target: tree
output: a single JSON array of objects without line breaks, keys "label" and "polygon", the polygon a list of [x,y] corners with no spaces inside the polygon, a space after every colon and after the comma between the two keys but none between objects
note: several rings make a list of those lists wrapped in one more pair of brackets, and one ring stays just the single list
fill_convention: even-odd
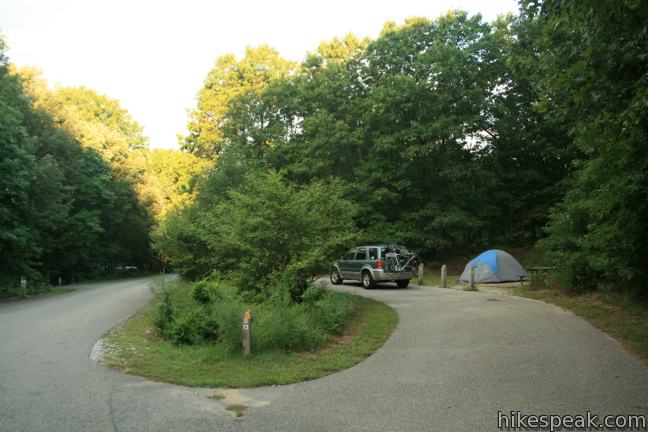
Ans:
[{"label": "tree", "polygon": [[97,275],[116,263],[125,262],[145,267],[151,263],[149,239],[151,220],[146,210],[140,203],[132,182],[137,178],[121,157],[113,158],[110,163],[104,160],[119,143],[127,142],[126,159],[134,152],[141,152],[144,140],[138,127],[117,103],[86,89],[66,89],[53,92],[34,70],[16,70],[3,59],[0,68],[0,151],[2,158],[0,164],[2,204],[0,208],[0,277],[14,284],[21,274],[27,275],[33,284],[58,276],[68,280]]},{"label": "tree", "polygon": [[485,110],[494,79],[486,61],[486,38],[491,28],[478,16],[469,17],[465,12],[450,12],[436,20],[410,19],[401,26],[386,25],[380,38],[369,45],[364,61],[367,65],[362,74],[362,80],[369,86],[363,123],[368,129],[365,139],[364,160],[357,172],[367,191],[374,191],[369,196],[365,217],[369,224],[368,230],[374,239],[395,238],[429,254],[450,251],[469,243],[483,243],[480,232],[485,232],[484,216],[491,212],[493,204],[486,199],[489,181],[488,173],[482,172],[477,162],[482,144],[480,134],[485,126],[481,113]]},{"label": "tree", "polygon": [[195,198],[197,187],[212,167],[213,163],[188,153],[175,150],[153,149],[147,157],[146,174],[143,193],[152,201],[153,212],[158,222],[162,221],[170,211],[188,204]]},{"label": "tree", "polygon": [[[540,213],[552,205],[558,194],[550,191],[566,172],[567,158],[551,153],[562,145],[562,140],[546,150],[543,146],[560,134],[534,139],[537,144],[520,148],[521,141],[550,126],[532,115],[533,92],[524,96],[522,74],[514,75],[506,60],[516,46],[508,18],[489,26],[478,17],[457,10],[435,20],[414,17],[400,26],[389,22],[375,41],[360,40],[350,35],[321,44],[294,74],[271,80],[259,92],[220,93],[222,114],[211,126],[220,134],[219,159],[205,185],[212,195],[236,185],[249,171],[273,169],[283,172],[289,180],[301,184],[332,177],[348,182],[348,197],[361,205],[357,223],[370,241],[396,240],[406,243],[427,255],[450,252],[469,246],[474,247],[500,240],[506,233],[498,229],[504,213],[512,231],[542,224],[545,219]],[[543,191],[529,193],[521,202],[533,208],[519,218],[511,197],[520,194],[521,179]],[[525,181],[529,166],[518,160],[525,156],[532,161],[533,180]],[[549,177],[540,174],[548,161],[557,166]],[[520,122],[529,130],[528,137],[515,137]],[[510,177],[517,181],[509,184],[507,166],[520,166]],[[211,118],[199,102],[197,117]],[[544,159],[534,159],[544,149]],[[546,194],[540,204],[535,199]]]},{"label": "tree", "polygon": [[570,135],[583,154],[564,198],[552,211],[548,230],[549,238],[542,243],[551,253],[563,280],[570,288],[578,290],[595,288],[600,284],[639,292],[647,275],[648,263],[648,155],[646,151],[648,76],[647,36],[648,8],[645,3],[629,1],[613,2],[600,0],[590,3],[570,3],[547,1],[540,3],[522,2],[524,18],[537,29],[536,46],[540,78],[535,85],[541,96],[537,108],[557,121],[566,123]]},{"label": "tree", "polygon": [[548,210],[560,200],[565,191],[563,179],[573,170],[573,162],[580,154],[568,136],[565,124],[534,108],[542,97],[534,86],[541,78],[534,52],[534,39],[537,29],[523,18],[509,17],[499,19],[494,23],[491,35],[492,66],[497,68],[495,91],[492,92],[485,116],[488,127],[484,130],[488,137],[487,152],[482,162],[486,171],[495,175],[496,181],[490,192],[491,199],[497,202],[499,209],[492,215],[496,218],[489,222],[492,230],[496,230],[503,240],[515,244],[523,244],[535,241],[542,236],[541,228],[548,222]]},{"label": "tree", "polygon": [[[250,98],[260,94],[271,82],[288,76],[295,70],[295,65],[279,56],[278,52],[265,44],[257,48],[247,48],[244,56],[239,62],[234,55],[226,55],[217,59],[215,66],[209,73],[205,81],[204,87],[198,92],[198,104],[197,109],[191,112],[188,126],[189,134],[180,142],[183,149],[196,155],[213,160],[221,151],[226,142],[222,129],[227,121],[229,113],[229,103],[237,97]],[[262,129],[266,123],[263,107],[257,107],[255,120]]]},{"label": "tree", "polygon": [[269,157],[274,168],[284,170],[291,179],[301,182],[333,176],[347,180],[353,179],[357,156],[361,150],[364,133],[362,125],[363,106],[361,102],[365,88],[359,81],[360,58],[364,54],[368,41],[348,35],[344,38],[321,43],[317,51],[310,53],[300,70],[290,81],[278,82],[267,91],[284,97],[274,97],[274,111],[284,113],[284,138]]},{"label": "tree", "polygon": [[346,248],[354,238],[356,232],[353,221],[355,206],[342,197],[342,186],[337,182],[317,181],[305,186],[296,186],[288,182],[276,171],[249,173],[240,186],[229,190],[226,199],[214,201],[205,196],[201,196],[201,204],[188,207],[170,217],[158,243],[168,256],[170,261],[181,273],[197,278],[216,272],[233,281],[240,290],[260,294],[266,296],[278,289],[287,289],[294,300],[299,297],[318,273],[327,270],[328,263]]},{"label": "tree", "polygon": [[28,214],[30,185],[32,180],[31,170],[34,162],[32,152],[36,143],[24,126],[23,111],[29,102],[21,92],[20,82],[10,74],[4,51],[4,41],[0,36],[0,203],[0,271],[0,275],[22,272],[28,269],[30,264],[38,255],[38,249],[33,243],[32,234],[24,222]]}]

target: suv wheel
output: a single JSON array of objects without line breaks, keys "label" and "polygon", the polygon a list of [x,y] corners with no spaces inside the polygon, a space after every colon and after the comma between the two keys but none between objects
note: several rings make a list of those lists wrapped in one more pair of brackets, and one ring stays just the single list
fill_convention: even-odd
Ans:
[{"label": "suv wheel", "polygon": [[370,272],[365,270],[362,274],[362,283],[364,288],[367,289],[371,289],[375,287],[375,282]]},{"label": "suv wheel", "polygon": [[398,287],[401,288],[406,288],[409,284],[409,280],[397,280],[396,282]]},{"label": "suv wheel", "polygon": [[343,280],[338,270],[335,267],[331,269],[330,274],[330,280],[333,285],[338,285],[342,284]]}]

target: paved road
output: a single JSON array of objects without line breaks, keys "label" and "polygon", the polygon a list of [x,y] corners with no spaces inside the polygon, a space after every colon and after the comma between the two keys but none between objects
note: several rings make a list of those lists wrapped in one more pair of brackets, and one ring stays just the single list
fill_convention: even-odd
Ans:
[{"label": "paved road", "polygon": [[[226,390],[226,399],[218,402],[207,397],[216,390],[183,388],[122,374],[95,363],[88,357],[99,336],[146,303],[151,296],[145,279],[80,286],[76,292],[56,297],[0,305],[0,431],[93,431],[497,431],[497,411],[519,410],[528,414],[582,414],[589,410],[597,414],[648,414],[648,369],[615,342],[576,316],[540,302],[513,297],[415,286],[405,290],[385,288],[369,291],[351,284],[338,288],[382,300],[397,309],[401,320],[396,332],[376,354],[351,369],[314,381],[294,385],[243,390]],[[244,420],[235,420],[224,405],[237,402],[250,406]]]}]

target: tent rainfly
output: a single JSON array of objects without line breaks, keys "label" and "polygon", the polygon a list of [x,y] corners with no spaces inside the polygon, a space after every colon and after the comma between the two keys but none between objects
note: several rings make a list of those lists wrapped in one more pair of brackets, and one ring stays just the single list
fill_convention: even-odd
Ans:
[{"label": "tent rainfly", "polygon": [[528,274],[519,262],[512,256],[506,252],[501,250],[491,249],[482,253],[467,264],[460,278],[462,282],[469,282],[469,270],[471,265],[474,269],[474,283],[503,282],[507,282],[518,281],[528,279]]}]

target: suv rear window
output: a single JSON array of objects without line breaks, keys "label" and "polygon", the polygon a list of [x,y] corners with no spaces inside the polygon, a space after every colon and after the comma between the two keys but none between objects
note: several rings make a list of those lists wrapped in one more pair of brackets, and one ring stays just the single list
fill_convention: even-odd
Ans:
[{"label": "suv rear window", "polygon": [[372,260],[377,260],[378,258],[378,248],[369,248],[369,259]]}]

